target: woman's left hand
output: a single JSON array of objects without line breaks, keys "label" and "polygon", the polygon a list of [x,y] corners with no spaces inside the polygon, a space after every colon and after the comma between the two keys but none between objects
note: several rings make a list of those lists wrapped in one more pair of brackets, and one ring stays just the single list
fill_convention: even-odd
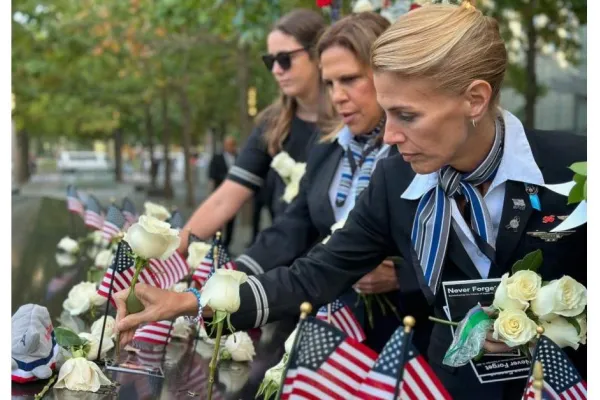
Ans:
[{"label": "woman's left hand", "polygon": [[377,268],[366,275],[357,282],[354,286],[355,289],[361,293],[368,294],[376,294],[390,292],[399,289],[399,283],[395,271],[395,267],[393,262],[385,259]]}]

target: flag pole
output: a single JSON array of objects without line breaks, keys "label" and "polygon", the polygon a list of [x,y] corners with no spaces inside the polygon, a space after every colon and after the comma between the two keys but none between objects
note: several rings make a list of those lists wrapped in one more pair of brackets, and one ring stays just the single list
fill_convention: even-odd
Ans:
[{"label": "flag pole", "polygon": [[[103,318],[103,321],[97,356],[97,361],[100,362],[101,352],[104,334],[108,313],[114,282],[115,276],[117,272],[117,257],[120,251],[122,245],[120,240],[115,254],[112,265],[113,273],[110,282],[108,292],[108,296]],[[117,344],[115,352],[117,361],[118,361],[119,349],[118,336],[117,339]]]},{"label": "flag pole", "polygon": [[534,390],[534,396],[535,400],[542,400],[543,382],[543,367],[540,361],[536,361],[533,367],[533,379],[532,386]]},{"label": "flag pole", "polygon": [[405,334],[403,344],[402,358],[401,362],[399,366],[399,375],[397,379],[394,391],[393,400],[397,399],[400,393],[401,381],[402,383],[404,373],[404,369],[409,351],[407,348],[411,342],[413,330],[416,322],[414,317],[408,315],[403,319],[404,329]]},{"label": "flag pole", "polygon": [[288,355],[288,359],[286,363],[285,368],[282,374],[282,378],[277,395],[277,400],[281,400],[281,399],[285,378],[287,374],[290,362],[292,359],[300,338],[301,334],[301,328],[303,323],[306,319],[308,315],[312,312],[312,307],[311,303],[307,302],[303,302],[300,306],[300,310],[301,312],[299,321],[296,330],[297,330],[292,347]]}]

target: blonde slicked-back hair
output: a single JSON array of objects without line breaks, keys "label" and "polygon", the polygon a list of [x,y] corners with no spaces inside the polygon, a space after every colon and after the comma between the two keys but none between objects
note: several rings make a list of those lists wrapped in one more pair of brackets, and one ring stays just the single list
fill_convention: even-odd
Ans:
[{"label": "blonde slicked-back hair", "polygon": [[461,6],[436,4],[429,4],[404,14],[382,35],[374,43],[371,55],[372,66],[376,72],[394,72],[403,77],[420,79],[424,78],[433,83],[439,89],[455,94],[462,94],[473,81],[478,79],[488,82],[492,89],[490,108],[498,104],[500,91],[507,64],[507,53],[496,20],[485,16],[468,2]]}]

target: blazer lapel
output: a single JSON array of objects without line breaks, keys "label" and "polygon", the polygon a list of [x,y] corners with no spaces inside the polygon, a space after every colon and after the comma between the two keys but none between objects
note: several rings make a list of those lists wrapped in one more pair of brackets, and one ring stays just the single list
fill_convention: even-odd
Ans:
[{"label": "blazer lapel", "polygon": [[[496,244],[496,264],[499,271],[490,270],[490,277],[500,276],[511,267],[508,263],[512,258],[512,254],[524,233],[533,210],[531,203],[525,189],[525,184],[521,182],[511,181],[507,181],[501,219]],[[514,204],[513,200],[522,199],[525,203],[525,210],[514,209]]]}]

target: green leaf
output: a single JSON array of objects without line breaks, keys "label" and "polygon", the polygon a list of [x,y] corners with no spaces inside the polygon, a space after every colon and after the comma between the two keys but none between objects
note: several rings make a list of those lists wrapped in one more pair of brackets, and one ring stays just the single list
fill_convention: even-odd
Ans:
[{"label": "green leaf", "polygon": [[585,184],[584,182],[583,192],[583,196],[584,200],[588,201],[587,200],[587,178]]},{"label": "green leaf", "polygon": [[569,168],[570,169],[577,174],[585,176],[587,176],[587,161],[582,161],[584,162],[577,162],[571,165]]},{"label": "green leaf", "polygon": [[581,183],[576,183],[574,187],[571,190],[568,197],[568,203],[566,204],[575,204],[581,202],[584,198],[584,185]]},{"label": "green leaf", "polygon": [[574,326],[576,330],[578,335],[580,335],[581,331],[581,328],[578,322],[575,317],[563,317],[573,326]]},{"label": "green leaf", "polygon": [[62,327],[58,327],[54,330],[55,332],[56,340],[59,345],[64,348],[69,349],[73,346],[83,346],[86,342],[81,338],[73,331],[67,328]]},{"label": "green leaf", "polygon": [[542,264],[543,260],[542,251],[538,249],[526,255],[523,259],[519,260],[513,265],[512,270],[512,275],[519,271],[524,270],[530,270],[536,272]]},{"label": "green leaf", "polygon": [[573,178],[573,181],[577,183],[581,183],[582,184],[586,182],[587,178],[586,176],[578,174],[575,174]]}]

